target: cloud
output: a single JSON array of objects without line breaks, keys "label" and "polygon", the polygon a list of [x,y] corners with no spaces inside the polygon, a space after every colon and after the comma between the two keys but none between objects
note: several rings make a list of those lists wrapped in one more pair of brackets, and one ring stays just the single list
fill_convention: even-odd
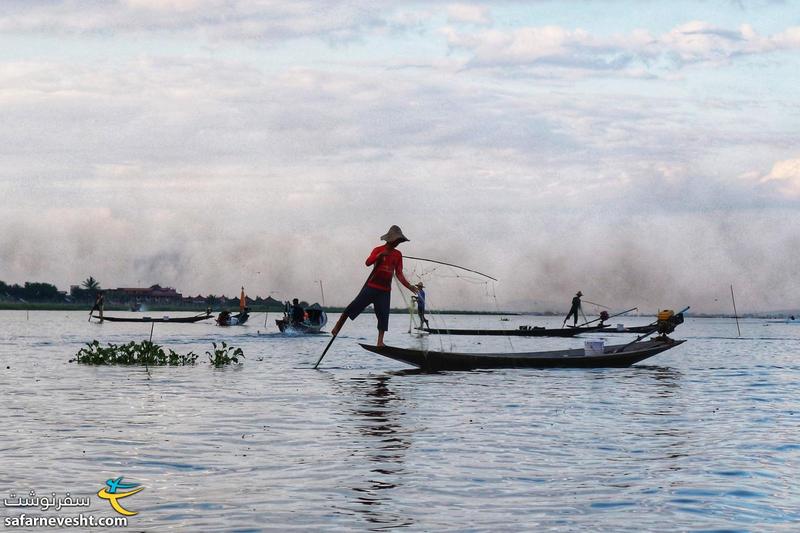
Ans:
[{"label": "cloud", "polygon": [[492,25],[492,18],[488,7],[474,4],[459,4],[448,5],[446,9],[448,18],[448,21],[456,23],[464,23],[480,25]]},{"label": "cloud", "polygon": [[[654,77],[646,84],[574,84],[581,73],[640,76],[705,61],[711,63],[796,47],[795,29],[761,37],[746,27],[730,30],[697,22],[657,36],[645,30],[609,35],[551,25],[518,29],[475,28],[490,12],[451,5],[448,37],[457,53],[447,58],[425,32],[449,14],[444,3],[420,9],[379,2],[350,2],[346,4],[137,0],[98,5],[79,11],[73,2],[3,3],[0,21],[10,41],[27,31],[64,39],[69,54],[51,52],[0,62],[0,142],[0,227],[0,280],[52,280],[63,288],[92,274],[108,286],[163,283],[188,293],[232,294],[243,284],[252,294],[313,298],[316,280],[324,279],[327,303],[346,304],[364,280],[363,258],[390,224],[400,224],[412,240],[405,252],[450,261],[499,276],[498,305],[525,309],[563,306],[578,287],[605,303],[714,309],[716,294],[736,282],[746,308],[766,307],[800,297],[787,266],[798,239],[783,221],[797,217],[796,174],[773,161],[786,161],[794,144],[793,100],[776,93],[767,98],[745,98],[736,90],[682,92]],[[436,272],[430,284],[435,307],[495,308],[489,287]],[[239,47],[240,42],[285,42],[305,37],[328,40],[355,39],[347,48]],[[137,46],[136,33],[166,40],[156,53]],[[109,45],[109,55],[75,53],[96,48],[99,41]],[[458,68],[466,58],[472,66],[503,67],[494,71]],[[762,168],[748,179],[736,179],[742,168]],[[537,68],[537,83],[514,72]],[[217,40],[212,48],[194,41],[196,36]],[[359,44],[358,39],[373,32],[382,39]],[[408,262],[409,273],[420,274],[423,268]]]},{"label": "cloud", "polygon": [[162,32],[166,34],[177,32],[196,33],[210,40],[228,40],[270,43],[305,37],[314,37],[332,41],[344,41],[358,38],[371,28],[384,26],[383,15],[392,4],[388,2],[359,0],[343,3],[300,0],[285,2],[274,0],[168,0],[164,1],[144,0],[114,0],[88,5],[73,0],[45,1],[34,1],[27,2],[6,2],[0,10],[0,30],[7,32],[53,34],[99,34]]},{"label": "cloud", "polygon": [[674,70],[690,64],[703,63],[716,64],[728,62],[740,56],[759,55],[782,50],[794,50],[800,48],[800,27],[792,27],[771,36],[761,36],[749,25],[743,25],[737,30],[723,29],[703,21],[692,21],[674,28],[661,35],[653,35],[647,30],[635,30],[629,33],[606,36],[596,35],[580,28],[571,30],[558,26],[525,27],[509,29],[492,29],[469,31],[446,27],[441,30],[451,48],[469,53],[468,67],[532,67],[551,68],[556,67],[578,69],[585,71],[616,71],[635,75],[643,69],[649,71]]},{"label": "cloud", "polygon": [[[774,234],[764,241],[761,227],[735,226],[735,243],[724,239],[730,228],[719,222],[753,207],[753,183],[732,183],[701,172],[696,148],[717,133],[689,103],[663,97],[537,93],[474,84],[459,74],[364,69],[343,72],[297,67],[267,73],[249,64],[215,58],[137,58],[90,67],[56,62],[6,63],[0,71],[0,118],[16,127],[0,131],[0,193],[12,208],[1,212],[2,235],[0,280],[49,279],[64,287],[91,274],[107,285],[170,284],[187,293],[232,293],[243,284],[255,294],[308,295],[316,279],[324,279],[329,303],[345,304],[363,280],[363,257],[390,224],[399,223],[411,238],[407,252],[455,262],[499,276],[498,304],[520,300],[519,307],[556,305],[578,285],[610,301],[663,306],[667,300],[713,299],[714,268],[728,280],[754,274],[751,255],[734,255],[750,239],[761,243],[752,254],[778,256],[791,236]],[[484,286],[434,279],[437,306],[494,308]],[[753,306],[776,301],[774,283],[764,280]],[[703,276],[680,275],[686,264],[702,266]],[[746,136],[716,142],[748,144]],[[723,177],[731,169],[716,163]]]},{"label": "cloud", "polygon": [[766,186],[775,190],[782,196],[792,199],[800,199],[800,158],[796,159],[790,159],[776,162],[769,173],[761,177],[758,181]]}]

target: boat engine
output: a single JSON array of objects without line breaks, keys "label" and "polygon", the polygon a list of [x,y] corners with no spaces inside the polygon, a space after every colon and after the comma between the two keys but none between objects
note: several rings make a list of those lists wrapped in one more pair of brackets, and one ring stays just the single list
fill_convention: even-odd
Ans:
[{"label": "boat engine", "polygon": [[676,314],[671,310],[663,310],[658,313],[657,318],[657,330],[659,334],[666,335],[673,332],[677,326],[683,323],[684,318],[682,313]]}]

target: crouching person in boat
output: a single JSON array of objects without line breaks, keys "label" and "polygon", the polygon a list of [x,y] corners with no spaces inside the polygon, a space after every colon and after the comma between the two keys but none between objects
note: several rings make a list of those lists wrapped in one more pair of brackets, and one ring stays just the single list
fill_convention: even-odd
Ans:
[{"label": "crouching person in boat", "polygon": [[229,311],[224,310],[219,313],[216,321],[219,326],[229,326],[231,321],[231,316]]},{"label": "crouching person in boat", "polygon": [[362,289],[356,297],[345,309],[331,332],[335,338],[347,318],[354,320],[368,305],[372,304],[377,320],[378,335],[376,346],[383,346],[384,333],[388,330],[391,290],[391,285],[394,275],[412,293],[417,294],[418,289],[407,281],[402,270],[403,266],[402,255],[396,247],[403,242],[408,241],[398,226],[393,225],[386,234],[380,238],[387,243],[373,249],[366,261],[366,266],[373,266],[373,270]]},{"label": "crouching person in boat", "polygon": [[292,326],[296,326],[303,323],[306,319],[306,315],[305,311],[300,304],[298,298],[294,298],[292,301],[291,312],[290,314]]}]

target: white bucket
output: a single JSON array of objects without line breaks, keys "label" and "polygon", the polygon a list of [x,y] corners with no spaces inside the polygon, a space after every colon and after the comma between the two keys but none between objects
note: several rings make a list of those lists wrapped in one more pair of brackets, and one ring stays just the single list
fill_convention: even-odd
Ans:
[{"label": "white bucket", "polygon": [[604,339],[590,339],[586,340],[585,339],[584,350],[585,355],[589,356],[596,355],[600,355],[604,354]]}]

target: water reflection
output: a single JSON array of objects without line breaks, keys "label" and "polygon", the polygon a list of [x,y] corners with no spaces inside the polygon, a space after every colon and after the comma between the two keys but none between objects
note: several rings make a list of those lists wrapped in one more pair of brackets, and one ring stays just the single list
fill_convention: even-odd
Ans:
[{"label": "water reflection", "polygon": [[414,523],[411,518],[400,513],[391,505],[392,491],[401,485],[405,471],[404,463],[406,450],[412,446],[408,431],[401,424],[405,400],[388,386],[393,374],[384,374],[372,376],[351,378],[355,387],[353,392],[359,403],[352,411],[362,422],[356,424],[357,431],[363,436],[364,449],[360,452],[366,460],[375,464],[368,470],[368,479],[362,484],[352,487],[355,495],[356,510],[364,515],[367,521],[382,528],[408,526]]}]

